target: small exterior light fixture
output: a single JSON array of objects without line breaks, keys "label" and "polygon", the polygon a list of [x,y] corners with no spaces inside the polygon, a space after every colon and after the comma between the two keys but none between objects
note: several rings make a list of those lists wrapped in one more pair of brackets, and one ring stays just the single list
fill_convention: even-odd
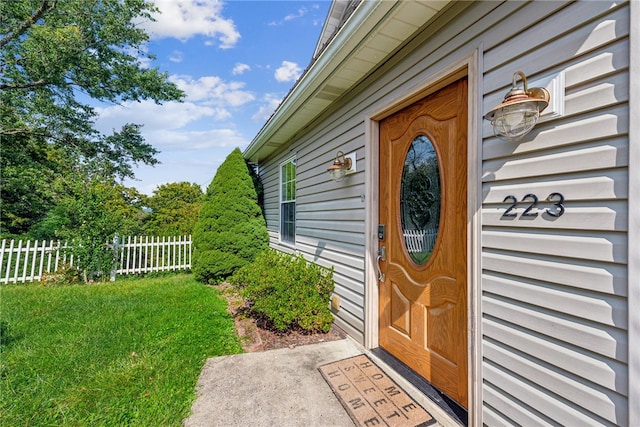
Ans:
[{"label": "small exterior light fixture", "polygon": [[[496,136],[511,141],[517,141],[533,129],[538,120],[540,113],[548,106],[550,99],[550,95],[546,88],[528,88],[525,74],[518,70],[513,76],[512,88],[506,95],[503,102],[494,108],[483,117],[491,122]],[[518,88],[516,82],[518,75],[521,79],[523,84],[523,89]]]},{"label": "small exterior light fixture", "polygon": [[352,160],[350,157],[346,157],[342,151],[338,151],[335,159],[333,163],[327,170],[329,173],[331,179],[337,182],[339,182],[343,180],[347,172],[347,171],[351,170],[352,164]]}]

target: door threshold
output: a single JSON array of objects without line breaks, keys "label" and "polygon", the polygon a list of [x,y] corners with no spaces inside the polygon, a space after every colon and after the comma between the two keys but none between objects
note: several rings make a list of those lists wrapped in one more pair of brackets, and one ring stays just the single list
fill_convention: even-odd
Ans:
[{"label": "door threshold", "polygon": [[409,367],[381,348],[378,347],[370,350],[372,354],[381,360],[432,401],[456,422],[464,426],[468,426],[468,414],[467,410],[445,394],[433,386]]}]

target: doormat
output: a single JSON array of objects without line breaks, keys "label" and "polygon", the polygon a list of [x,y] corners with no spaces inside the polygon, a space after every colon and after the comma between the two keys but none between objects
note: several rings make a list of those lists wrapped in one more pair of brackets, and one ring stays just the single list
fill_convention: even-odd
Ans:
[{"label": "doormat", "polygon": [[365,427],[374,426],[423,427],[435,424],[436,420],[365,355],[359,355],[322,366],[318,369],[357,426]]}]

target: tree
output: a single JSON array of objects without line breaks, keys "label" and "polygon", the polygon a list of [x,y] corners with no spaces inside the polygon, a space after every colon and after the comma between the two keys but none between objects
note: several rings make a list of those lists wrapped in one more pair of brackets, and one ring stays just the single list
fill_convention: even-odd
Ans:
[{"label": "tree", "polygon": [[167,76],[154,68],[144,68],[139,58],[154,58],[143,50],[149,36],[135,23],[152,19],[151,13],[157,11],[150,2],[142,0],[106,0],[96,1],[74,0],[13,0],[0,3],[0,14],[4,18],[0,22],[0,65],[3,71],[0,77],[0,91],[2,95],[2,135],[39,135],[69,144],[73,143],[81,150],[88,151],[92,142],[85,137],[95,135],[91,121],[95,114],[93,109],[77,100],[77,93],[81,92],[95,99],[112,103],[152,99],[158,102],[165,100],[179,100],[183,95],[174,85],[166,80]]},{"label": "tree", "polygon": [[111,180],[103,175],[92,173],[96,168],[90,167],[91,171],[79,169],[75,171],[74,179],[60,180],[53,184],[56,188],[57,199],[55,205],[38,225],[33,232],[38,238],[57,238],[70,244],[69,252],[75,256],[75,264],[82,271],[85,281],[95,279],[105,279],[113,266],[114,252],[108,244],[117,233],[127,235],[140,233],[143,214],[142,207],[146,198],[134,189],[125,187]]},{"label": "tree", "polygon": [[[89,164],[94,160],[105,170],[120,179],[134,176],[132,166],[138,163],[155,165],[157,151],[142,138],[139,125],[128,124],[112,135],[102,135],[94,129],[95,109],[81,100],[90,98],[107,103],[148,100],[158,102],[181,99],[184,94],[157,69],[144,67],[141,61],[154,58],[144,50],[149,36],[136,23],[150,19],[155,9],[150,1],[142,0],[12,0],[0,2],[0,125],[0,137],[2,141],[2,204],[2,228],[16,234],[22,233],[39,220],[50,206],[52,197],[45,184],[52,179],[50,174],[70,174],[68,163]],[[36,188],[33,192],[25,190],[27,184]],[[19,182],[22,176],[27,177],[25,183]]]},{"label": "tree", "polygon": [[145,221],[145,230],[146,234],[158,236],[172,236],[183,235],[192,233],[197,220],[199,211],[202,204],[203,193],[201,188],[198,184],[185,182],[171,183],[159,186],[147,200],[147,206],[152,210]]},{"label": "tree", "polygon": [[2,140],[2,148],[0,158],[0,189],[2,196],[0,200],[0,238],[4,238],[16,236],[25,236],[43,217],[53,205],[54,192],[51,186],[57,175],[54,171],[57,169],[56,164],[50,158],[50,153],[43,147],[30,143],[31,138],[13,138],[14,143],[22,140],[20,145],[10,143],[13,141]]},{"label": "tree", "polygon": [[268,235],[265,222],[260,208],[257,203],[257,195],[246,164],[239,149],[235,148],[218,169],[215,176],[207,190],[193,234],[194,251],[192,261],[192,269],[198,280],[208,283],[218,283],[235,272],[239,268],[253,261],[258,254],[268,247]]},{"label": "tree", "polygon": [[[64,195],[56,191],[67,191],[65,185],[51,185],[67,181],[67,185],[72,185],[79,170],[83,170],[83,175],[88,176],[91,169],[91,178],[102,177],[105,181],[115,183],[121,176],[134,176],[131,167],[132,159],[121,162],[114,162],[106,153],[97,153],[92,157],[81,156],[75,157],[66,149],[45,143],[37,143],[38,137],[22,135],[17,137],[2,138],[2,155],[0,159],[1,174],[0,179],[2,195],[0,206],[0,226],[3,238],[17,236],[28,238],[42,238],[42,230],[39,224],[47,214]],[[127,125],[120,131],[105,138],[114,142],[114,146],[124,147],[137,144],[141,139],[136,125]],[[131,156],[123,153],[122,157],[126,158]]]}]

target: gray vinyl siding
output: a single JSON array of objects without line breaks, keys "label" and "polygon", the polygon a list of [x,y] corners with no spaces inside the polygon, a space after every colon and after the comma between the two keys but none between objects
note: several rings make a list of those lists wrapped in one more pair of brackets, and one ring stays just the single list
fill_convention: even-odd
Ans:
[{"label": "gray vinyl siding", "polygon": [[[291,252],[295,248],[279,246],[278,163],[295,152],[298,160],[296,250],[318,264],[335,267],[336,291],[342,303],[336,322],[358,341],[364,342],[365,248],[365,185],[378,185],[365,182],[365,119],[369,112],[391,104],[433,73],[480,47],[481,100],[476,119],[481,122],[481,254],[480,307],[482,346],[476,350],[482,357],[481,386],[482,420],[485,425],[626,425],[628,421],[628,260],[629,38],[629,3],[605,2],[489,2],[455,5],[361,85],[339,101],[281,152],[260,166],[265,190],[266,217],[273,247]],[[498,140],[481,116],[501,101],[516,70],[524,70],[530,81],[564,71],[565,85],[565,111],[562,117],[543,120],[521,144]],[[519,216],[512,220],[502,219],[507,195],[537,194],[542,202],[552,192],[564,193],[566,213],[553,221],[542,215],[528,221]],[[357,173],[338,183],[330,181],[326,172],[337,150],[357,153]]]},{"label": "gray vinyl siding", "polygon": [[[538,124],[529,143],[514,144],[492,138],[490,126],[484,125],[482,176],[482,302],[484,423],[491,425],[515,424],[530,425],[627,425],[628,412],[628,359],[627,264],[628,185],[629,5],[615,6],[606,2],[572,3],[548,16],[535,14],[537,4],[526,5],[521,11],[536,27],[505,35],[504,40],[484,48],[484,112],[500,101],[505,91],[504,77],[515,69],[527,69],[530,74],[565,72],[565,116]],[[566,213],[555,221],[540,215],[532,220],[501,218],[504,197],[511,194],[519,198],[532,192],[542,199],[554,191],[566,195]]]},{"label": "gray vinyl siding", "polygon": [[[362,127],[353,128],[317,129],[301,138],[261,167],[261,177],[265,190],[265,215],[271,240],[271,247],[290,253],[301,253],[309,260],[326,267],[333,267],[336,291],[340,298],[341,307],[335,323],[360,342],[364,342],[364,259],[365,249],[364,226],[365,204],[362,196],[364,192],[364,174],[363,170],[364,138]],[[296,242],[295,247],[279,244],[279,205],[277,192],[279,163],[293,153],[297,156],[296,214]],[[357,152],[357,171],[339,184],[329,180],[326,170],[338,149],[346,153]]]}]

